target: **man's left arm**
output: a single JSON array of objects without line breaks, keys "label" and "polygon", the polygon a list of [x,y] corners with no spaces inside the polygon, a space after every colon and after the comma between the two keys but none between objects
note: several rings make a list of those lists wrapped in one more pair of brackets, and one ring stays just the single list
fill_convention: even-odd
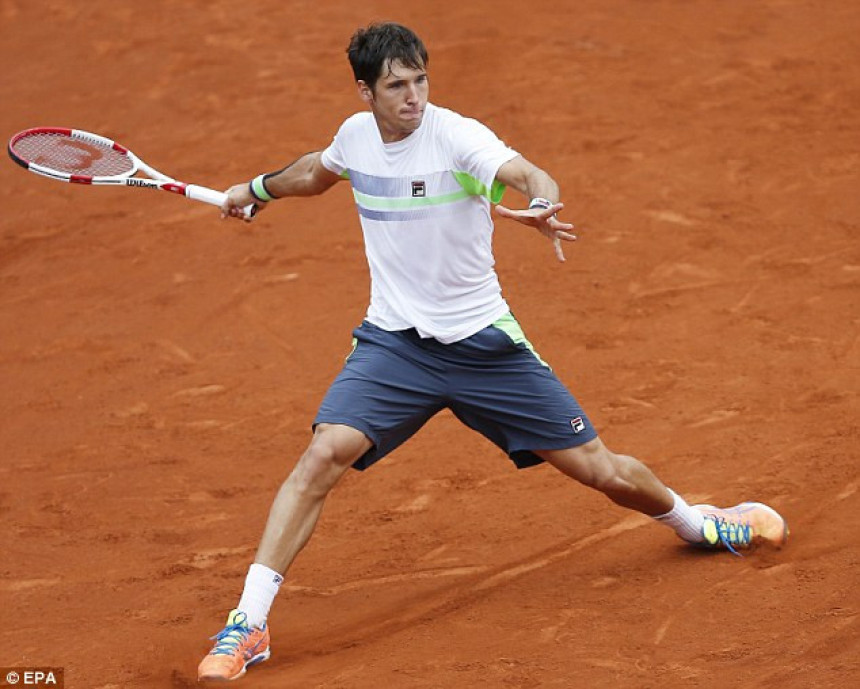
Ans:
[{"label": "man's left arm", "polygon": [[559,221],[556,215],[565,205],[559,202],[559,186],[550,175],[519,155],[500,166],[495,178],[503,184],[518,191],[531,200],[527,210],[513,210],[501,205],[496,205],[496,212],[501,216],[535,228],[548,238],[552,240],[558,260],[563,262],[565,258],[561,246],[561,241],[574,241],[576,236],[567,232],[573,229],[573,225]]}]

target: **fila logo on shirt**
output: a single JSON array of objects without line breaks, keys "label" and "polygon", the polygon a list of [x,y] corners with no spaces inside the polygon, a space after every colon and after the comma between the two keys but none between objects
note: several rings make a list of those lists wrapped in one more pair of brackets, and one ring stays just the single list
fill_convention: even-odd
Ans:
[{"label": "fila logo on shirt", "polygon": [[575,434],[579,434],[581,432],[585,429],[585,425],[582,417],[577,417],[573,419],[572,418],[571,422],[572,429]]},{"label": "fila logo on shirt", "polygon": [[422,198],[426,196],[426,186],[423,180],[415,181],[411,182],[412,196],[413,198],[420,197]]}]

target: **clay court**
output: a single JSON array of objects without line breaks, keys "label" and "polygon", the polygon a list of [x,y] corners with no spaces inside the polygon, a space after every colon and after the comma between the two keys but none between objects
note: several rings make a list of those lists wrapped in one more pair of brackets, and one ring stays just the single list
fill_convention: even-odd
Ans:
[{"label": "clay court", "polygon": [[[326,146],[342,120],[360,108],[344,50],[353,29],[380,18],[414,27],[430,49],[431,101],[482,120],[510,145],[556,177],[579,238],[559,265],[547,240],[507,220],[496,221],[496,264],[508,300],[534,346],[573,390],[612,449],[638,456],[687,499],[729,505],[748,499],[766,501],[787,516],[794,537],[783,551],[759,549],[743,558],[689,549],[668,529],[621,509],[545,466],[518,472],[499,450],[443,412],[399,451],[365,473],[349,472],[328,500],[318,531],[289,573],[270,618],[273,657],[242,680],[246,687],[394,688],[537,687],[639,688],[724,687],[798,689],[860,685],[858,409],[860,350],[860,3],[801,0],[578,0],[574,2],[235,2],[79,2],[0,0],[2,135],[37,126],[71,126],[108,135],[176,178],[222,189]],[[239,595],[273,495],[310,439],[310,422],[366,310],[369,284],[357,214],[347,183],[321,198],[279,201],[251,224],[219,220],[217,209],[156,191],[65,186],[27,173],[6,159],[0,165],[0,414],[1,666],[64,666],[67,688],[196,687],[196,667]],[[504,202],[519,208],[526,200],[509,191]]]}]

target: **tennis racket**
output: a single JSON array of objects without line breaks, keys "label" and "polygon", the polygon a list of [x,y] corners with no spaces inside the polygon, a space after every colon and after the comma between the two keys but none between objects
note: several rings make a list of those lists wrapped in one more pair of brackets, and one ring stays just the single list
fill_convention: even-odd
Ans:
[{"label": "tennis racket", "polygon": [[[145,163],[128,149],[108,138],[77,129],[40,127],[24,130],[14,135],[9,141],[8,152],[12,160],[33,173],[64,182],[92,185],[115,185],[163,190],[220,207],[226,199],[226,194],[206,187],[181,182],[167,176]],[[252,204],[243,209],[247,219],[256,213],[256,205]],[[136,173],[141,173],[149,177],[137,177]]]}]

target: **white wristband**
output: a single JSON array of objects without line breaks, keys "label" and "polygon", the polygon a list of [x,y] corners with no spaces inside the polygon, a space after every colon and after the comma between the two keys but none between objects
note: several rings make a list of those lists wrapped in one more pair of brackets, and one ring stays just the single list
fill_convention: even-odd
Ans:
[{"label": "white wristband", "polygon": [[529,205],[529,209],[538,208],[546,209],[553,205],[552,202],[547,199],[540,197],[535,197],[530,201]]}]

